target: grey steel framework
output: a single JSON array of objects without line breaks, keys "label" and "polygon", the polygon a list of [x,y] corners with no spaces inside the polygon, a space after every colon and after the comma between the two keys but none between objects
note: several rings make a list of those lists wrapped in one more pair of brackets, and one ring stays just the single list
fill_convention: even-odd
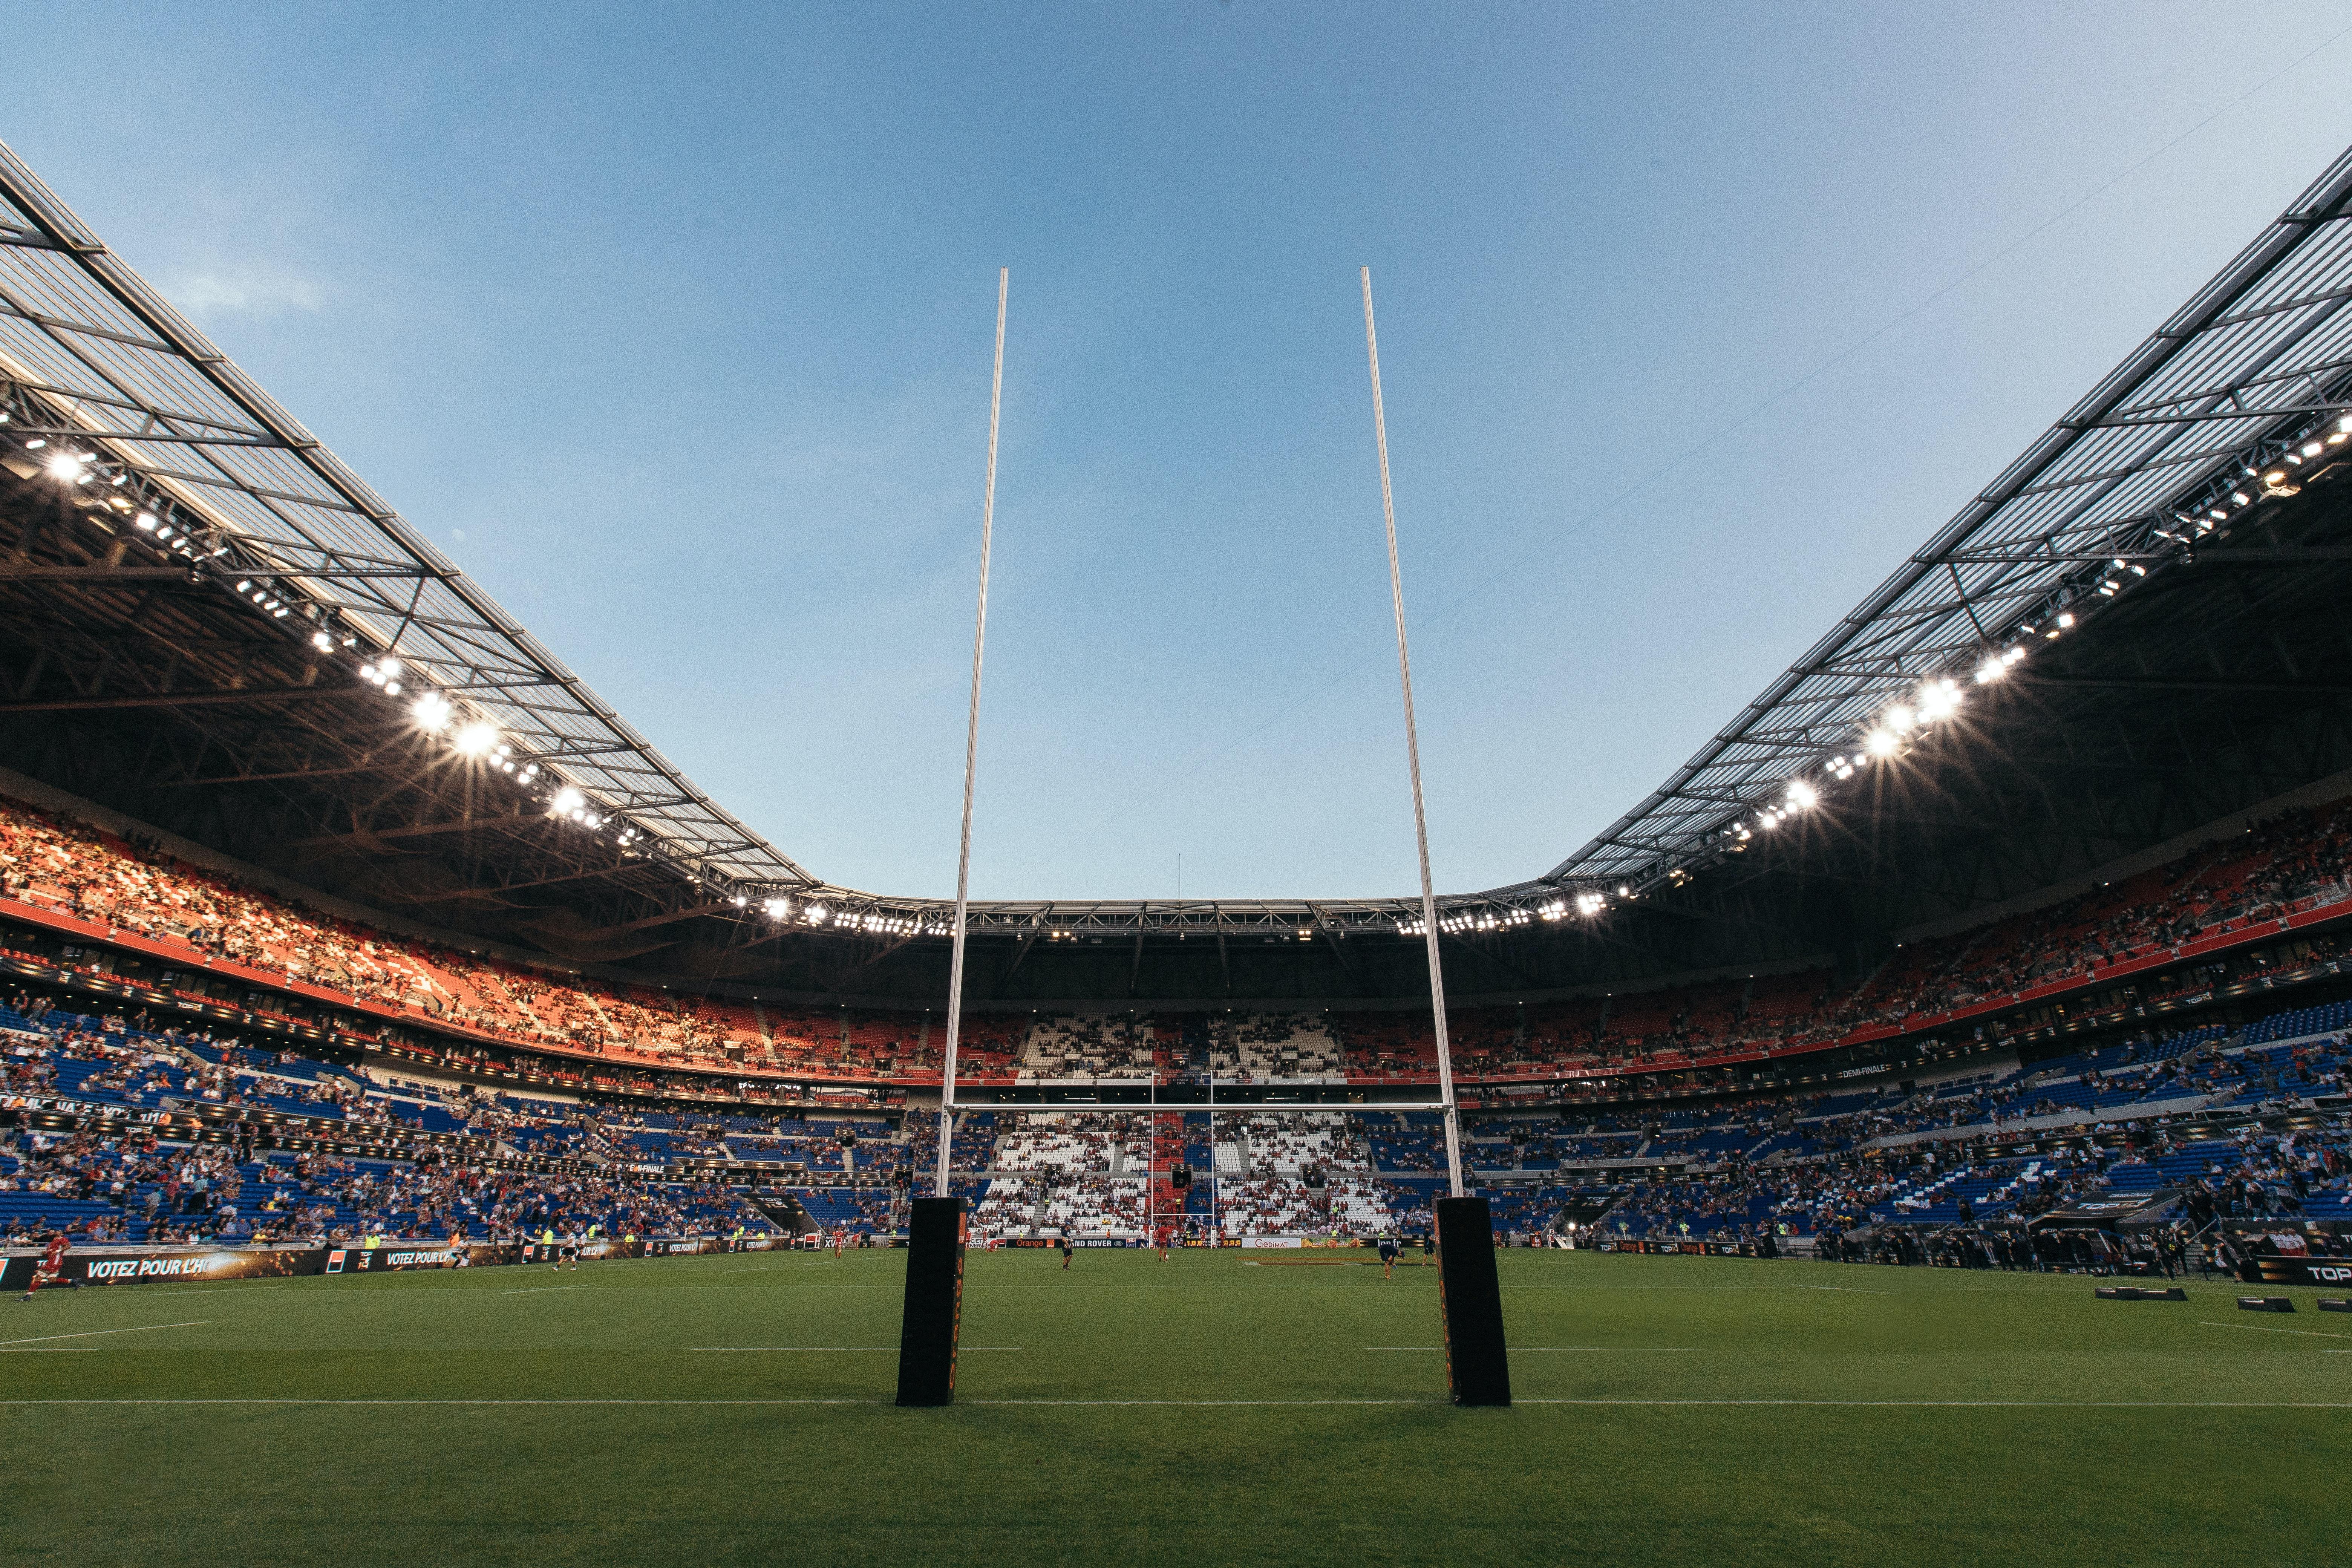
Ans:
[{"label": "grey steel framework", "polygon": [[157,575],[200,572],[229,593],[238,582],[257,585],[345,649],[354,666],[393,653],[404,668],[400,700],[437,690],[458,716],[492,723],[514,752],[579,791],[610,838],[631,833],[631,848],[712,884],[811,888],[817,880],[717,806],[117,257],[5,145],[0,145],[0,393],[13,449],[89,454],[86,510],[137,540],[130,521],[143,510],[173,531],[152,569]]},{"label": "grey steel framework", "polygon": [[1651,887],[1722,851],[1723,842],[1801,778],[1833,788],[1822,771],[1832,758],[1852,754],[1878,717],[1935,679],[1967,679],[1983,658],[2049,631],[2058,615],[2082,618],[2154,575],[2191,560],[2200,540],[2265,493],[2292,493],[2306,466],[2337,456],[2352,361],[2352,152],[2347,152],[2179,310],[1659,789],[1545,876],[1546,885]]},{"label": "grey steel framework", "polygon": [[[913,941],[950,934],[949,900],[880,896],[822,882],[713,803],[117,258],[4,145],[0,152],[0,461],[82,454],[78,513],[121,544],[104,569],[110,579],[198,577],[331,643],[333,657],[358,667],[397,654],[403,691],[297,689],[166,697],[168,675],[123,671],[100,705],[312,699],[410,703],[428,690],[495,730],[546,799],[566,784],[581,792],[582,828],[673,884],[680,906],[750,922]],[[1978,661],[2064,614],[2081,618],[2186,560],[2245,496],[2293,488],[2305,445],[2335,428],[2352,384],[2352,153],[2347,153],[2168,322],[1660,789],[1540,879],[1436,900],[1441,931],[1467,935],[1564,921],[1699,868],[1799,777],[1836,791],[1825,767],[1926,679],[1965,679]],[[1042,943],[1146,935],[1280,942],[1423,934],[1419,899],[994,901],[971,905],[968,931]],[[12,576],[89,575],[94,568],[0,566]]]}]

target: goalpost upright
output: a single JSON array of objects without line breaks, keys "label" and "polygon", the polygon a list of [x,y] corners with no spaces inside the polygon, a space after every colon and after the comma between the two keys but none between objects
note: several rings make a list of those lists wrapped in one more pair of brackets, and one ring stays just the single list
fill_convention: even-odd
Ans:
[{"label": "goalpost upright", "polygon": [[1464,1197],[1457,1104],[1454,1087],[1437,918],[1430,864],[1401,575],[1370,270],[1364,267],[1360,276],[1381,489],[1392,598],[1422,900],[1423,922],[1433,1010],[1433,1026],[1447,1155],[1450,1196]]},{"label": "goalpost upright", "polygon": [[947,1008],[939,1148],[935,1197],[950,1197],[953,1104],[967,942],[968,895],[977,743],[998,452],[1009,268],[1000,268],[981,553],[962,801],[959,861],[953,916],[950,987]]}]

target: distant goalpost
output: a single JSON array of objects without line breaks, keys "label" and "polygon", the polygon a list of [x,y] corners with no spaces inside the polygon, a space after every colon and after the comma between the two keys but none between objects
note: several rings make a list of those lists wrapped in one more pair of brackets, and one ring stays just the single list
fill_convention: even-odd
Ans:
[{"label": "distant goalpost", "polygon": [[[909,1249],[897,1404],[940,1406],[952,1402],[967,1225],[961,1200],[951,1194],[952,1139],[959,1110],[1160,1116],[1177,1112],[1283,1116],[1382,1111],[1431,1111],[1440,1114],[1445,1139],[1449,1197],[1433,1203],[1440,1265],[1440,1297],[1449,1387],[1457,1405],[1507,1405],[1510,1401],[1490,1216],[1485,1200],[1465,1195],[1457,1101],[1450,1054],[1439,936],[1428,846],[1370,279],[1368,266],[1360,271],[1377,452],[1396,636],[1439,1080],[1436,1100],[1217,1102],[1212,1079],[1209,1099],[1087,1104],[1028,1104],[998,1099],[959,1102],[957,1068],[966,954],[970,857],[1000,426],[1009,268],[1000,268],[978,591],[967,733],[934,1196],[910,1203]],[[1148,1162],[1147,1194],[1157,1181],[1155,1160]]]}]

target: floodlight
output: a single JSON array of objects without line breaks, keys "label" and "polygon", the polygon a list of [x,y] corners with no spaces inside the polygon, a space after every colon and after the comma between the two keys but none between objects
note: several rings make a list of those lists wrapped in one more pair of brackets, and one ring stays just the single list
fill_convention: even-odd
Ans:
[{"label": "floodlight", "polygon": [[446,726],[451,716],[451,704],[436,692],[425,692],[418,698],[411,710],[417,723],[426,731],[436,732]]},{"label": "floodlight", "polygon": [[1889,709],[1884,717],[1885,729],[1898,735],[1910,730],[1916,721],[1914,712],[1908,707],[1899,704]]},{"label": "floodlight", "polygon": [[2071,629],[2075,623],[2075,618],[2071,611],[2059,613],[2055,620],[2055,625],[2062,629]]},{"label": "floodlight", "polygon": [[550,810],[556,815],[570,815],[580,810],[585,804],[585,795],[575,786],[566,784],[558,790],[551,802]]},{"label": "floodlight", "polygon": [[489,723],[477,721],[459,730],[454,738],[453,744],[461,754],[470,757],[484,756],[497,743],[497,731]]},{"label": "floodlight", "polygon": [[1819,795],[1813,786],[1804,780],[1791,781],[1788,788],[1787,798],[1790,806],[1797,809],[1807,809],[1818,803]]},{"label": "floodlight", "polygon": [[142,511],[136,519],[136,526],[142,531],[152,531],[157,528],[159,520],[151,512]]},{"label": "floodlight", "polygon": [[1883,758],[1893,755],[1898,744],[1896,734],[1883,729],[1872,731],[1864,740],[1864,748],[1871,755]]}]

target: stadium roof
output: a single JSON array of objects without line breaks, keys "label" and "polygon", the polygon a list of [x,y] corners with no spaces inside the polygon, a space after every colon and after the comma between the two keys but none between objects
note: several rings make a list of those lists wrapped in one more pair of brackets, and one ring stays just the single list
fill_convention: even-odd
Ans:
[{"label": "stadium roof", "polygon": [[1917,719],[1944,701],[1930,684],[1948,679],[1965,690],[1986,658],[2045,642],[2061,615],[2079,621],[2164,573],[2192,563],[2199,542],[2243,508],[2295,485],[2305,457],[2298,448],[2345,415],[2352,363],[2352,152],[2346,153],[2188,302],[1657,790],[1547,874],[1545,883],[1655,886],[1786,802],[1792,783],[1824,796],[1837,793],[1895,709]]},{"label": "stadium roof", "polygon": [[[470,717],[492,724],[516,752],[541,763],[550,792],[568,781],[617,835],[634,826],[647,851],[698,874],[775,885],[813,885],[814,879],[704,795],[111,251],[5,145],[0,145],[0,373],[15,432],[46,453],[90,455],[87,489],[123,498],[122,520],[145,511],[184,526],[180,559],[97,568],[118,579],[143,569],[165,576],[196,565],[226,592],[241,581],[281,596],[309,633],[331,637],[354,669],[393,653],[404,667],[401,701],[435,691],[453,704],[452,734]],[[170,700],[161,684],[142,693],[135,668],[118,675],[108,700]],[[278,694],[290,702],[321,697],[316,687]]]}]

